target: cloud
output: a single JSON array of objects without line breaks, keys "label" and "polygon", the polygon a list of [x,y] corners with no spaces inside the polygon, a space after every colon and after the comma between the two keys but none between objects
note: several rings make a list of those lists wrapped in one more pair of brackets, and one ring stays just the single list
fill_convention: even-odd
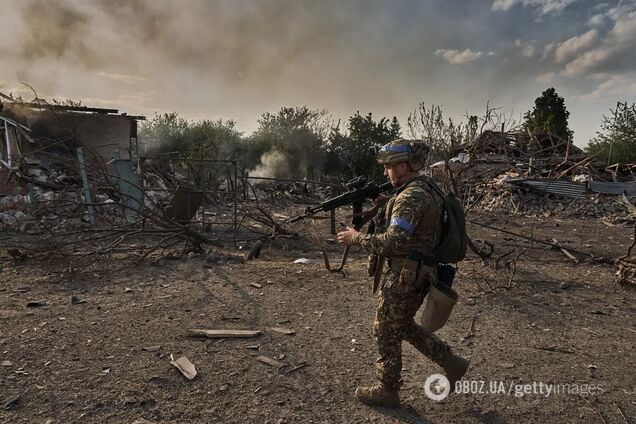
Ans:
[{"label": "cloud", "polygon": [[613,72],[618,73],[636,70],[636,9],[629,12],[624,11],[618,15],[614,25],[603,38],[599,45],[589,50],[570,61],[565,67],[562,72],[565,76],[574,76],[587,75],[591,73],[606,72]]},{"label": "cloud", "polygon": [[526,7],[533,8],[535,12],[542,16],[545,15],[555,15],[560,13],[569,5],[578,0],[494,0],[491,9],[494,11],[507,11],[512,8],[516,4],[520,4]]},{"label": "cloud", "polygon": [[[453,49],[437,49],[435,52],[435,56],[440,56],[452,64],[463,64],[474,61],[484,56],[484,53],[480,51],[475,51],[468,49],[462,51]],[[490,56],[494,55],[493,51],[486,54]]]},{"label": "cloud", "polygon": [[146,78],[137,76],[122,74],[101,71],[96,74],[99,76],[110,80],[127,84],[133,84],[148,80]]},{"label": "cloud", "polygon": [[591,27],[596,27],[600,26],[604,23],[606,19],[605,14],[596,14],[589,18],[588,22],[588,26]]},{"label": "cloud", "polygon": [[549,84],[553,82],[554,81],[555,73],[553,72],[546,72],[540,74],[536,76],[536,81],[541,84]]},{"label": "cloud", "polygon": [[636,6],[635,2],[633,1],[621,2],[616,6],[607,10],[606,15],[610,20],[616,21],[634,11],[634,9]]},{"label": "cloud", "polygon": [[599,32],[595,29],[593,29],[579,36],[575,36],[562,43],[556,50],[555,55],[557,63],[562,63],[572,58],[580,51],[589,49],[595,44],[596,44],[599,38]]},{"label": "cloud", "polygon": [[522,56],[529,58],[530,58],[534,57],[537,51],[537,49],[534,43],[535,42],[524,42],[517,38],[513,44],[513,46],[519,49],[520,49]]},{"label": "cloud", "polygon": [[627,97],[636,95],[636,73],[630,73],[622,75],[614,75],[610,77],[605,81],[600,84],[592,91],[579,97],[579,99],[584,100],[593,101],[623,99]]},{"label": "cloud", "polygon": [[[29,100],[34,95],[16,82],[27,81],[44,97],[71,98],[136,114],[152,115],[152,111],[175,110],[186,118],[227,116],[236,118],[243,131],[254,131],[261,113],[295,105],[328,110],[344,122],[353,111],[373,112],[376,117],[397,115],[402,120],[420,100],[447,105],[444,112],[460,120],[466,111],[476,111],[489,98],[506,109],[527,110],[529,99],[536,98],[538,86],[551,77],[567,86],[567,97],[589,93],[615,73],[608,65],[586,71],[585,78],[566,79],[558,73],[577,56],[554,64],[556,48],[567,39],[595,28],[599,33],[597,44],[576,53],[579,57],[601,44],[616,21],[611,16],[626,16],[626,7],[616,7],[618,0],[597,10],[591,0],[571,4],[563,1],[505,0],[478,2],[429,2],[405,0],[397,7],[381,0],[271,0],[264,2],[249,0],[189,0],[185,3],[178,0],[24,0],[4,3],[0,23],[0,75],[5,78],[0,91],[22,91]],[[606,19],[600,27],[587,27],[589,18],[601,13]],[[583,126],[591,125],[588,119],[580,119]],[[591,80],[591,75],[602,75],[603,79]],[[577,126],[577,137],[586,132]],[[551,20],[538,25],[535,19]],[[519,47],[512,44],[520,37]]]},{"label": "cloud", "polygon": [[556,45],[556,43],[549,43],[544,46],[541,58],[543,60],[547,59],[552,53],[553,52]]},{"label": "cloud", "polygon": [[514,5],[515,4],[520,2],[520,0],[495,0],[492,5],[492,10],[499,11],[499,10],[504,11],[506,11],[513,7]]},{"label": "cloud", "polygon": [[591,9],[595,11],[606,9],[611,5],[608,3],[600,3],[598,4]]},{"label": "cloud", "polygon": [[536,52],[536,49],[534,45],[531,44],[526,46],[522,49],[522,54],[524,57],[533,58]]},{"label": "cloud", "polygon": [[598,12],[589,18],[587,24],[590,27],[602,27],[608,20],[614,22],[633,11],[636,5],[636,0],[621,1],[615,6],[611,8],[609,3],[602,3],[592,8],[593,12]]}]

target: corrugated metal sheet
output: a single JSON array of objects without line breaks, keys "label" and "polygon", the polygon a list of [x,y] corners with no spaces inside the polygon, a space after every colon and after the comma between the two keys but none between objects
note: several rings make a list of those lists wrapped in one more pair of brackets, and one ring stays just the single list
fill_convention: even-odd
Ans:
[{"label": "corrugated metal sheet", "polygon": [[625,194],[629,196],[636,196],[636,182],[610,182],[592,181],[590,184],[590,190],[593,192],[607,194]]},{"label": "corrugated metal sheet", "polygon": [[508,183],[519,186],[528,188],[540,192],[575,198],[586,196],[587,188],[585,184],[565,180],[543,179],[530,179],[521,178],[517,179],[512,179],[507,181]]}]

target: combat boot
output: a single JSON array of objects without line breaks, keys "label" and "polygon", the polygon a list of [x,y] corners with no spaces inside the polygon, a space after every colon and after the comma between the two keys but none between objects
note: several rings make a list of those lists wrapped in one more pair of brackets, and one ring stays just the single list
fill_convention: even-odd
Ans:
[{"label": "combat boot", "polygon": [[398,408],[400,405],[399,393],[398,389],[392,389],[380,384],[370,386],[368,387],[357,387],[355,393],[355,397],[362,403],[372,406],[381,406],[391,408]]},{"label": "combat boot", "polygon": [[451,393],[455,391],[455,386],[456,382],[460,380],[464,375],[468,369],[470,362],[466,359],[455,354],[449,351],[442,359],[436,362],[445,370],[445,375],[449,381],[450,385]]}]

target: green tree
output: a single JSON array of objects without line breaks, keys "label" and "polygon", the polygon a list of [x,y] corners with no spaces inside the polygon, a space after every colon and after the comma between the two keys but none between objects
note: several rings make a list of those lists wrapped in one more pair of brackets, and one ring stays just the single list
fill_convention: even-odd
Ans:
[{"label": "green tree", "polygon": [[472,142],[479,134],[479,120],[478,116],[474,115],[470,115],[468,118],[468,122],[465,127],[465,133],[464,142]]},{"label": "green tree", "polygon": [[324,142],[326,111],[311,110],[306,107],[283,107],[280,111],[274,114],[268,112],[263,114],[258,122],[259,126],[251,138],[251,143],[260,147],[266,152],[261,158],[261,165],[250,174],[255,175],[274,177],[315,178],[322,168],[322,159],[323,153],[321,147]]},{"label": "green tree", "polygon": [[610,115],[603,115],[601,126],[601,130],[589,143],[586,150],[589,154],[597,154],[599,159],[605,161],[609,164],[618,162],[627,163],[636,162],[636,106],[633,102],[630,106],[627,102],[618,102],[615,109],[610,109]]},{"label": "green tree", "polygon": [[362,175],[378,178],[382,176],[382,168],[376,164],[376,153],[381,146],[396,138],[400,137],[401,131],[399,122],[395,116],[390,120],[385,118],[375,121],[371,112],[363,116],[358,112],[348,119],[347,133],[341,133],[339,126],[333,128],[324,147],[326,152],[325,172],[338,172],[343,178],[347,179]]},{"label": "green tree", "polygon": [[210,160],[240,160],[242,141],[242,133],[236,129],[236,124],[233,120],[223,121],[200,120],[191,122],[184,132],[181,144],[183,148],[181,157],[183,166],[189,171],[190,178],[198,187],[215,187],[223,177],[228,177],[232,171],[228,163],[213,162]]},{"label": "green tree", "polygon": [[233,120],[224,121],[220,120],[214,121],[208,120],[192,121],[185,130],[183,136],[181,147],[184,147],[184,156],[193,159],[209,159],[232,160],[236,159],[240,148],[242,135],[236,128],[236,124]]},{"label": "green tree", "polygon": [[549,133],[555,135],[565,140],[571,141],[573,134],[568,125],[568,121],[570,114],[565,105],[564,99],[557,94],[555,89],[552,87],[543,92],[541,96],[535,99],[535,107],[524,115],[524,125],[532,134]]},{"label": "green tree", "polygon": [[139,137],[143,150],[143,156],[154,156],[161,153],[178,152],[180,159],[179,165],[184,175],[189,175],[189,180],[199,187],[213,187],[218,185],[228,172],[228,166],[224,167],[208,160],[253,160],[252,167],[257,163],[260,156],[260,152],[252,152],[253,146],[247,143],[240,132],[236,128],[236,123],[232,121],[213,120],[188,121],[179,117],[177,113],[172,113],[156,114],[153,118],[141,123],[139,130]]},{"label": "green tree", "polygon": [[163,153],[175,151],[180,151],[185,148],[184,141],[184,136],[189,124],[185,119],[180,118],[176,112],[170,113],[156,114],[151,118],[145,121],[141,121],[138,133],[140,143],[142,147],[142,154],[146,156],[151,156],[159,153]]},{"label": "green tree", "polygon": [[391,139],[397,138],[400,136],[401,132],[401,126],[398,121],[397,117],[394,116],[391,121],[389,128],[389,135]]},{"label": "green tree", "polygon": [[351,173],[347,170],[345,156],[348,146],[351,142],[347,134],[343,133],[340,129],[340,121],[331,130],[328,136],[325,140],[322,147],[324,154],[323,171],[325,175],[337,176],[339,178],[345,178],[350,177]]}]

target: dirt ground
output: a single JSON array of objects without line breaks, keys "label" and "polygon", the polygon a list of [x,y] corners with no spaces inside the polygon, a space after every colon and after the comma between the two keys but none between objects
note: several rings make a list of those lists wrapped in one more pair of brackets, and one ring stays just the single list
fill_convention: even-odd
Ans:
[{"label": "dirt ground", "polygon": [[[375,304],[365,269],[365,254],[355,249],[345,275],[328,273],[320,263],[292,264],[298,258],[320,259],[319,243],[291,243],[285,248],[264,246],[261,258],[246,263],[224,262],[205,269],[203,257],[136,265],[118,257],[69,273],[67,264],[27,260],[15,263],[8,255],[0,259],[0,423],[132,423],[140,418],[157,423],[255,422],[260,423],[530,423],[549,422],[586,423],[636,423],[636,290],[614,284],[614,266],[586,258],[578,265],[556,249],[471,225],[470,236],[494,243],[499,260],[499,270],[472,254],[461,264],[455,286],[461,299],[447,326],[437,334],[472,361],[466,379],[509,384],[595,384],[603,392],[583,397],[575,393],[553,395],[501,393],[452,394],[440,403],[427,398],[422,386],[426,377],[441,370],[405,342],[402,397],[403,407],[397,410],[366,407],[352,399],[355,386],[373,382],[373,364],[377,353],[371,331]],[[634,232],[631,226],[609,226],[599,221],[497,216],[471,213],[473,219],[545,240],[555,238],[570,248],[612,259],[624,254]],[[211,339],[188,337],[187,329],[261,329],[260,337],[239,339]],[[169,362],[171,357],[186,356],[196,367],[198,375],[189,381]],[[262,354],[286,364],[280,370],[255,359]],[[519,254],[514,271],[502,265]],[[290,335],[271,330],[281,326],[296,332]],[[27,307],[28,302],[46,300],[46,306]],[[332,258],[338,256],[338,246],[329,245]],[[71,304],[72,295],[84,303]]]}]

